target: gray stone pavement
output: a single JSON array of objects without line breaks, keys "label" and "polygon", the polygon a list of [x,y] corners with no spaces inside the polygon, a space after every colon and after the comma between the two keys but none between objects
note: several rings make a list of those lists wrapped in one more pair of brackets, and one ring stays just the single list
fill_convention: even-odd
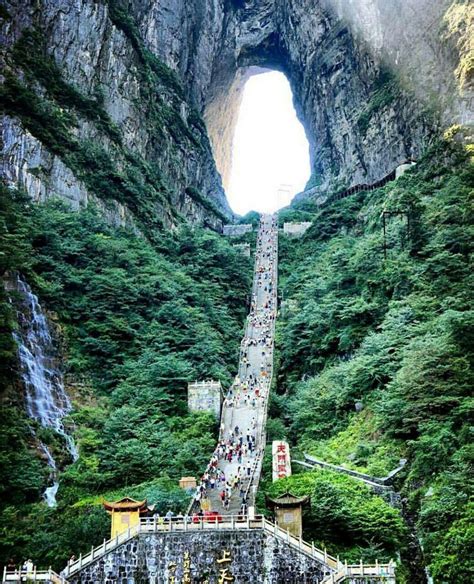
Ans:
[{"label": "gray stone pavement", "polygon": [[[277,239],[278,233],[275,215],[267,215],[262,217],[258,235],[251,310],[247,320],[246,332],[242,343],[238,375],[223,404],[219,444],[223,447],[239,443],[240,435],[235,435],[234,430],[238,427],[246,445],[247,432],[254,437],[254,451],[244,454],[240,465],[235,455],[231,462],[225,458],[214,459],[214,467],[209,466],[206,477],[216,476],[216,468],[224,473],[226,481],[231,481],[239,473],[244,491],[248,491],[246,500],[248,508],[254,505],[255,488],[258,482],[265,439],[265,429],[266,415],[273,363],[274,326],[276,313],[277,273]],[[228,507],[224,509],[220,495],[226,484],[218,480],[213,490],[208,483],[206,491],[197,497],[196,509],[200,505],[205,509],[216,511],[224,515],[238,514],[241,509],[240,485],[231,491]],[[252,381],[259,390],[245,389],[246,385],[252,385]],[[262,336],[266,339],[265,345],[261,342]]]}]

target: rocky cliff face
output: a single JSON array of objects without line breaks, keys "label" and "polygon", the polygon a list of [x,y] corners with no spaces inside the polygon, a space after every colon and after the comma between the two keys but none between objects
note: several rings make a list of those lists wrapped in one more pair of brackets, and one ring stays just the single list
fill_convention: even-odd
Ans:
[{"label": "rocky cliff face", "polygon": [[132,14],[118,2],[51,0],[22,2],[7,3],[2,13],[2,61],[5,73],[1,96],[4,108],[2,123],[2,174],[10,183],[22,185],[36,201],[57,195],[67,200],[75,207],[94,200],[116,224],[133,224],[137,229],[151,231],[163,224],[169,227],[176,225],[180,218],[217,228],[231,215],[213,159],[205,127],[192,101],[187,100],[179,78],[144,45]]},{"label": "rocky cliff face", "polygon": [[419,155],[439,125],[472,121],[471,69],[463,54],[470,48],[465,24],[470,4],[458,1],[453,9],[449,0],[349,0],[26,0],[8,1],[2,13],[2,58],[7,70],[3,124],[3,173],[9,181],[22,184],[36,200],[57,194],[77,204],[97,199],[113,221],[153,226],[157,217],[171,227],[180,217],[217,227],[230,213],[207,139],[209,133],[217,166],[225,182],[229,175],[233,132],[245,81],[259,67],[283,70],[292,85],[296,109],[306,129],[314,168],[308,193],[378,180],[406,160]]},{"label": "rocky cliff face", "polygon": [[456,70],[465,59],[466,29],[459,22],[468,19],[468,3],[458,3],[465,7],[458,19],[458,26],[448,23],[451,3],[443,0],[390,2],[383,0],[291,0],[287,1],[234,2],[226,26],[225,38],[206,98],[206,121],[214,147],[219,169],[227,169],[233,128],[227,124],[241,101],[234,71],[253,65],[283,70],[291,82],[297,112],[306,130],[313,164],[312,191],[343,188],[356,184],[374,182],[408,159],[418,157],[438,128],[450,124],[472,122],[473,100],[469,79],[462,88],[456,77]]}]

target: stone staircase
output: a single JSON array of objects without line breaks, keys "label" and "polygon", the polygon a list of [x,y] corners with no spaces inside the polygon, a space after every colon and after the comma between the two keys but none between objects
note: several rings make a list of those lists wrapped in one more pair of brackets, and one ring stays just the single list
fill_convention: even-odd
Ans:
[{"label": "stone staircase", "polygon": [[[256,248],[252,294],[254,307],[249,316],[241,346],[238,375],[241,382],[246,382],[250,373],[259,378],[266,398],[255,407],[238,407],[228,399],[224,401],[221,414],[221,427],[219,437],[219,442],[225,441],[228,431],[238,426],[241,430],[250,427],[252,419],[256,420],[255,434],[256,438],[254,453],[243,458],[243,465],[251,464],[250,474],[243,478],[244,497],[249,509],[254,507],[254,500],[260,477],[264,450],[266,442],[266,425],[269,393],[273,374],[273,342],[275,330],[275,319],[270,332],[272,342],[270,347],[265,347],[265,357],[263,357],[261,345],[245,347],[245,339],[259,339],[259,332],[252,324],[252,317],[264,313],[276,315],[278,270],[277,260],[278,256],[278,229],[272,216],[263,216],[259,231],[260,242]],[[241,501],[236,494],[232,495],[228,509],[223,509],[219,497],[219,488],[207,491],[207,502],[212,510],[224,515],[236,514],[240,512]],[[238,463],[219,460],[218,468],[224,472],[226,477],[236,474]],[[272,292],[263,289],[258,282],[262,269],[268,276],[267,282],[272,284]],[[199,510],[200,505],[194,498],[186,512],[191,515]],[[228,398],[238,392],[233,384],[228,393]],[[212,474],[211,462],[202,474]],[[242,357],[246,351],[249,365]],[[270,310],[264,307],[269,304],[273,307]],[[266,377],[261,377],[263,370]]]}]

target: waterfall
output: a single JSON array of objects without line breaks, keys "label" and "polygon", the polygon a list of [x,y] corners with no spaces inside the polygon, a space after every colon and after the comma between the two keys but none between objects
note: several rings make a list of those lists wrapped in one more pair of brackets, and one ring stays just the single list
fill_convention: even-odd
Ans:
[{"label": "waterfall", "polygon": [[[37,421],[44,427],[53,429],[64,438],[67,450],[75,462],[78,458],[78,452],[72,436],[67,433],[63,424],[63,418],[71,411],[72,407],[64,388],[63,377],[55,362],[54,355],[54,345],[45,315],[42,310],[37,297],[26,283],[18,276],[14,288],[20,296],[21,309],[18,313],[20,332],[13,334],[17,343],[22,379],[25,387],[26,409],[29,416]],[[59,487],[57,464],[49,449],[41,442],[40,447],[51,470],[50,475],[50,484],[44,494],[45,501],[51,507],[56,505],[56,494]]]}]

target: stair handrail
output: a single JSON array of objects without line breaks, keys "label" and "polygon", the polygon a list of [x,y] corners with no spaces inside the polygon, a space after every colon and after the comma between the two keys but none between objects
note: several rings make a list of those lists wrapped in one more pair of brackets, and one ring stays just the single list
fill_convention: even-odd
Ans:
[{"label": "stair handrail", "polygon": [[378,562],[374,564],[363,564],[362,561],[358,564],[349,565],[345,564],[337,573],[333,573],[326,577],[320,584],[337,584],[344,581],[349,576],[374,576],[383,578],[384,582],[386,577],[395,577],[395,564],[392,559],[387,563],[382,564]]}]

